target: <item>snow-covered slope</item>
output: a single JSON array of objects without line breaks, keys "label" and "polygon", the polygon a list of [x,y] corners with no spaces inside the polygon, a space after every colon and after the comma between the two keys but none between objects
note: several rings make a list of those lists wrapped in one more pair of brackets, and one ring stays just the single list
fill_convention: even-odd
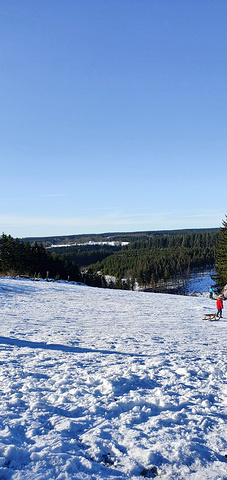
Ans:
[{"label": "snow-covered slope", "polygon": [[227,479],[227,387],[226,382],[227,360],[226,342],[227,323],[225,319],[215,322],[203,321],[203,314],[216,311],[215,302],[207,298],[188,297],[97,289],[74,285],[1,278],[0,283],[1,331],[0,344],[1,382],[0,479],[27,480],[83,480],[156,478],[174,480]]}]

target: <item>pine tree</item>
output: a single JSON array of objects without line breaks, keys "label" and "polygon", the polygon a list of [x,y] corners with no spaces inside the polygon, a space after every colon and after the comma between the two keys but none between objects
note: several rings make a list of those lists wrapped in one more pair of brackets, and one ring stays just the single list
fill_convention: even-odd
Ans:
[{"label": "pine tree", "polygon": [[217,246],[216,261],[215,271],[216,271],[215,279],[218,291],[221,291],[223,288],[227,283],[227,217],[226,215],[226,220],[223,220],[223,227],[220,228],[219,237]]}]

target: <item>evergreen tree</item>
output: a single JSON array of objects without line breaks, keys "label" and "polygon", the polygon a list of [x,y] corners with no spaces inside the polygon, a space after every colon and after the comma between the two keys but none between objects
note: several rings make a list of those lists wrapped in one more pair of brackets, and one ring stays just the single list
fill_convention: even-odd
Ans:
[{"label": "evergreen tree", "polygon": [[215,279],[218,291],[221,291],[223,288],[227,283],[227,217],[226,215],[226,220],[223,220],[223,227],[220,228],[219,238],[218,240],[216,258],[216,264],[215,268],[216,274],[214,278]]},{"label": "evergreen tree", "polygon": [[3,233],[1,238],[0,241],[0,267],[1,271],[8,272],[10,272],[13,266],[14,262],[13,260],[14,256],[14,241],[12,237],[10,235],[8,236]]}]

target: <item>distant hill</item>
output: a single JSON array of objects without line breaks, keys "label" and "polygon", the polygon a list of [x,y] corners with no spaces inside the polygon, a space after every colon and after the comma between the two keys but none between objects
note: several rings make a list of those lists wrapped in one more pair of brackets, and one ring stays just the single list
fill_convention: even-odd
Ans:
[{"label": "distant hill", "polygon": [[96,234],[87,234],[73,235],[59,236],[37,237],[29,237],[21,238],[22,242],[28,241],[32,244],[36,242],[41,245],[41,243],[46,247],[50,247],[53,245],[73,245],[81,243],[85,244],[89,242],[114,242],[112,241],[121,242],[133,242],[145,238],[160,236],[166,235],[166,236],[187,234],[205,232],[214,232],[220,230],[217,228],[210,228],[204,229],[190,229],[168,230],[152,231],[130,232],[111,232]]}]

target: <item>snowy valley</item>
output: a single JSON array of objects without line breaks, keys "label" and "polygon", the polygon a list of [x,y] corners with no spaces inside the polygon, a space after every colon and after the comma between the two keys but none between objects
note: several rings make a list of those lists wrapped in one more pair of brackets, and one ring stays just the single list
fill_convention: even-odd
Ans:
[{"label": "snowy valley", "polygon": [[137,480],[145,478],[155,478],[165,480],[227,480],[227,393],[226,374],[227,370],[226,307],[224,303],[224,319],[212,322],[203,320],[204,313],[216,312],[215,302],[206,295],[197,297],[92,288],[75,284],[0,278],[1,325],[1,384],[0,480]]}]

